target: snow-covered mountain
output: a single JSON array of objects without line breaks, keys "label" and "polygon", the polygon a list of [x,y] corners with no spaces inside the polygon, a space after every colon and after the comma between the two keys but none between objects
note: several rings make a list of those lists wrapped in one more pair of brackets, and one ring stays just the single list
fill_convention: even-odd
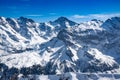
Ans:
[{"label": "snow-covered mountain", "polygon": [[46,22],[44,23],[40,23],[40,27],[39,27],[41,31],[41,35],[44,35],[42,36],[48,39],[51,39],[51,37],[56,37],[56,36],[59,32],[60,30],[68,28],[73,27],[78,25],[78,23],[72,21],[64,17],[59,17],[59,18],[53,21]]},{"label": "snow-covered mountain", "polygon": [[[34,22],[33,20],[22,17],[21,17],[18,19],[17,20],[12,18],[6,18],[6,19],[3,17],[1,17],[0,20],[0,34],[2,35],[0,35],[2,39],[1,40],[1,44],[0,44],[2,49],[0,50],[3,50],[9,53],[23,52],[25,50],[31,47],[30,46],[30,45],[34,45],[35,43],[39,43],[39,44],[46,41],[46,40],[39,35],[40,30],[39,29],[39,24]],[[4,52],[3,54],[5,54]]]},{"label": "snow-covered mountain", "polygon": [[[73,26],[77,25],[77,23],[71,21],[66,18],[63,17],[59,18],[56,20],[52,22],[40,23],[36,23],[31,19],[26,18],[22,17],[18,18],[19,19],[8,18],[0,17],[0,29],[1,31],[0,32],[2,40],[1,38],[1,44],[2,46],[1,47],[3,51],[3,52],[7,50],[8,51],[7,52],[11,53],[12,51],[12,53],[23,52],[27,50],[25,49],[30,49],[30,50],[36,46],[37,46],[42,43],[48,41],[54,37],[56,37],[59,31],[63,29],[67,28],[68,25],[72,27]],[[60,22],[58,22],[58,21],[61,20],[65,20]],[[61,26],[64,25],[64,26],[62,29]],[[4,50],[5,48],[6,50]],[[66,24],[67,23],[69,24]]]},{"label": "snow-covered mountain", "polygon": [[[102,28],[100,27],[103,23],[103,21],[95,19],[90,20],[92,21],[83,22],[79,24],[80,29],[79,27],[79,29],[83,30],[83,31],[87,29],[91,29],[96,30],[94,29],[102,30]],[[77,28],[78,30],[78,25]]]},{"label": "snow-covered mountain", "polygon": [[120,29],[120,17],[113,17],[110,19],[106,20],[104,24],[102,26],[104,29],[108,31],[114,33],[112,34],[120,35],[119,31]]},{"label": "snow-covered mountain", "polygon": [[[21,17],[17,19],[0,17],[0,74],[2,80],[6,73],[6,75],[8,79],[12,76],[16,74],[18,75],[21,74],[25,75],[36,74],[62,74],[67,72],[90,73],[120,73],[120,40],[120,32],[119,34],[120,28],[120,17],[114,17],[110,19],[109,19],[104,22],[100,20],[94,19],[90,21],[81,23],[79,24],[68,19],[64,17],[61,17],[53,21],[42,23],[37,23],[31,19]],[[11,73],[11,75],[8,74]]]}]

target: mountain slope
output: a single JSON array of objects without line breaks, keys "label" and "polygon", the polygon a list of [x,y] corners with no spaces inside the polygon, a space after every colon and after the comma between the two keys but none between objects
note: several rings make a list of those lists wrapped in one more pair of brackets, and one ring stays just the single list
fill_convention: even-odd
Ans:
[{"label": "mountain slope", "polygon": [[8,18],[0,17],[0,35],[2,39],[1,40],[1,50],[5,51],[9,53],[16,53],[20,51],[21,49],[21,53],[22,52],[28,48],[31,48],[29,47],[35,48],[33,47],[31,47],[37,44],[40,44],[47,41],[47,40],[44,39],[40,34],[39,23],[36,23],[32,20],[27,18],[21,17],[18,19]]},{"label": "mountain slope", "polygon": [[0,68],[1,72],[0,73],[4,75],[7,74],[9,75],[10,71],[16,71],[17,74],[29,75],[32,74],[62,74],[68,72],[75,72],[82,73],[80,72],[89,73],[119,73],[120,71],[120,46],[119,26],[120,24],[119,17],[114,17],[103,22],[99,20],[94,19],[90,21],[78,24],[64,17],[61,17],[54,21],[52,21],[44,23],[37,23],[32,20],[27,18],[21,17],[18,19],[0,17]]},{"label": "mountain slope", "polygon": [[50,21],[45,23],[40,23],[40,26],[39,27],[41,31],[41,36],[42,34],[44,38],[45,37],[47,39],[51,39],[51,37],[56,37],[60,30],[68,28],[77,26],[78,24],[64,17],[60,17],[54,21]]},{"label": "mountain slope", "polygon": [[120,25],[120,17],[113,17],[105,21],[103,25],[100,27],[102,27],[106,30],[110,32],[114,32],[112,33],[119,35]]}]

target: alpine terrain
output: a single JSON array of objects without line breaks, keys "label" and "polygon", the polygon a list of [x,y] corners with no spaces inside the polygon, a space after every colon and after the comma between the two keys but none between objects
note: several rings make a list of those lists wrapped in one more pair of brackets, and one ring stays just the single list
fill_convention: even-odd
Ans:
[{"label": "alpine terrain", "polygon": [[34,20],[23,17],[17,18],[19,19],[0,17],[0,80],[120,80],[120,17],[113,17],[104,21],[93,19],[90,21],[79,23],[70,20],[65,17],[60,17],[56,20],[43,23],[36,23]]}]

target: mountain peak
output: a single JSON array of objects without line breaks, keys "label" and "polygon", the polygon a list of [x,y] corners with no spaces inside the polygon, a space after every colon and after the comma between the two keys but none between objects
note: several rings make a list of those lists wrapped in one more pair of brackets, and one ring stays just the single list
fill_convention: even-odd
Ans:
[{"label": "mountain peak", "polygon": [[60,17],[56,20],[53,22],[58,22],[69,21],[66,17],[60,16],[62,17]]},{"label": "mountain peak", "polygon": [[93,21],[98,21],[100,20],[94,19],[90,20]]},{"label": "mountain peak", "polygon": [[93,19],[90,21],[95,21],[97,23],[101,22],[102,23],[104,22],[102,21],[97,19]]},{"label": "mountain peak", "polygon": [[6,21],[5,18],[5,17],[0,16],[0,20],[5,21]]},{"label": "mountain peak", "polygon": [[115,30],[120,30],[120,25],[119,27],[120,23],[120,17],[113,17],[109,19],[108,19],[103,23],[102,27],[105,29],[110,31]]},{"label": "mountain peak", "polygon": [[0,15],[0,25],[3,25],[7,23],[6,18],[5,17],[1,17]]},{"label": "mountain peak", "polygon": [[27,18],[26,18],[22,16],[19,18],[17,19],[23,22],[29,22],[34,23],[34,20]]},{"label": "mountain peak", "polygon": [[77,23],[68,19],[65,17],[61,17],[63,16],[60,17],[53,22],[53,23],[57,24],[56,23],[61,25],[59,26],[66,27],[67,25],[71,26],[75,26]]},{"label": "mountain peak", "polygon": [[120,19],[120,16],[115,16],[117,17],[113,17],[110,19]]}]

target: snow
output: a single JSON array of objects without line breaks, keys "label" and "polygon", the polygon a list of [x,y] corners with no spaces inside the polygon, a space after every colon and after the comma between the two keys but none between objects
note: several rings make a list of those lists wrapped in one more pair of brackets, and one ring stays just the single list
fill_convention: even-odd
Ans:
[{"label": "snow", "polygon": [[70,47],[69,48],[73,54],[74,55],[72,59],[74,60],[72,61],[77,61],[79,59],[77,55],[77,52],[73,49]]},{"label": "snow", "polygon": [[5,17],[0,17],[0,22],[6,22],[6,21]]},{"label": "snow", "polygon": [[[91,21],[80,23],[78,27],[77,24],[68,20],[67,19],[62,17],[63,21],[59,21],[59,20],[53,22],[43,23],[46,25],[42,27],[45,27],[50,28],[50,31],[46,29],[47,30],[43,31],[40,28],[40,24],[38,23],[26,22],[25,24],[19,23],[19,20],[11,19],[16,23],[15,27],[20,28],[22,32],[22,30],[27,29],[27,33],[22,33],[20,34],[20,31],[17,32],[6,20],[3,16],[0,20],[0,34],[2,34],[0,37],[0,63],[4,63],[6,65],[10,68],[14,67],[19,69],[23,67],[30,67],[38,64],[42,66],[46,66],[47,63],[52,63],[51,67],[50,68],[51,72],[54,68],[57,75],[35,75],[36,79],[41,80],[59,80],[59,78],[66,79],[66,78],[72,80],[84,80],[88,79],[89,80],[93,80],[93,78],[95,78],[94,80],[96,80],[96,77],[98,77],[98,80],[112,80],[113,78],[106,76],[102,76],[98,74],[94,74],[88,75],[90,74],[84,74],[80,73],[82,70],[87,69],[92,66],[94,66],[94,68],[101,68],[101,64],[103,69],[104,68],[108,67],[108,70],[106,71],[101,72],[101,70],[95,72],[102,73],[118,73],[120,72],[120,68],[115,67],[119,65],[116,59],[120,58],[118,54],[116,52],[120,53],[119,52],[119,36],[115,35],[115,37],[108,34],[112,34],[105,31],[105,35],[103,32],[105,28],[100,26],[104,23],[97,21]],[[65,33],[63,34],[58,34],[63,28],[67,31],[62,33]],[[108,28],[113,27],[110,23],[107,23]],[[115,18],[114,22],[117,23],[117,27],[119,25],[118,20],[117,22]],[[18,53],[17,50],[22,50],[23,52]],[[27,38],[26,34],[29,34],[30,36],[31,37]],[[19,79],[23,80],[26,78],[21,78],[21,74]],[[59,35],[63,38],[62,39],[58,38],[58,35]],[[18,41],[13,40],[14,36]],[[28,77],[33,77],[33,75],[29,75]],[[30,48],[30,49],[33,49],[29,51],[26,50]],[[111,45],[112,49],[108,47]],[[71,68],[73,72],[70,72]],[[72,22],[74,25],[71,25]],[[21,24],[23,28],[24,27],[23,29],[22,27],[21,29]],[[20,35],[24,34],[24,36]],[[68,72],[70,73],[64,73]],[[109,48],[108,50],[106,49]],[[92,75],[93,77],[90,76]]]},{"label": "snow", "polygon": [[30,67],[37,64],[43,65],[40,63],[42,62],[41,57],[40,55],[35,52],[25,52],[20,54],[18,53],[19,54],[14,54],[2,56],[0,58],[0,62],[6,64],[9,68],[14,67],[20,69],[18,68],[26,67]]},{"label": "snow", "polygon": [[80,79],[77,79],[77,75],[74,73],[70,73],[71,77],[71,80],[78,80]]},{"label": "snow", "polygon": [[48,26],[53,30],[55,27],[49,23],[45,22],[47,23],[44,24]]},{"label": "snow", "polygon": [[10,18],[14,23],[15,21],[15,26],[18,30],[20,27],[18,23],[17,23],[16,19],[12,18]]},{"label": "snow", "polygon": [[45,75],[39,77],[36,79],[43,80],[49,80],[48,76],[43,76]]},{"label": "snow", "polygon": [[102,77],[104,78],[97,79],[100,80],[114,80],[110,78]]},{"label": "snow", "polygon": [[101,60],[102,63],[105,63],[111,65],[111,66],[114,65],[115,61],[114,61],[113,57],[108,56],[103,54],[98,50],[93,48],[90,48],[88,51],[88,53],[92,55],[92,57],[93,55],[95,59]]},{"label": "snow", "polygon": [[68,29],[69,27],[70,29],[71,25],[70,27],[69,22],[65,22],[65,23]]},{"label": "snow", "polygon": [[109,19],[104,22],[104,23],[100,26],[107,31],[111,32],[115,34],[119,34],[118,35],[120,34],[119,32],[120,28],[119,24],[120,26],[120,21],[119,23],[120,17],[113,17]]},{"label": "snow", "polygon": [[102,31],[103,30],[100,26],[102,25],[102,22],[97,23],[96,21],[90,21],[81,23],[80,24],[78,27],[83,31],[87,30],[87,29],[100,30]]},{"label": "snow", "polygon": [[[120,80],[120,78],[115,78],[114,76],[116,75],[112,74],[96,74],[92,73],[94,74],[86,73],[75,73],[72,72],[63,74],[55,75],[29,75],[27,78],[22,78],[20,75],[18,80],[23,80],[27,79],[26,80],[30,79],[41,80],[61,80],[59,79],[64,80]],[[120,76],[120,74],[117,75]]]}]

